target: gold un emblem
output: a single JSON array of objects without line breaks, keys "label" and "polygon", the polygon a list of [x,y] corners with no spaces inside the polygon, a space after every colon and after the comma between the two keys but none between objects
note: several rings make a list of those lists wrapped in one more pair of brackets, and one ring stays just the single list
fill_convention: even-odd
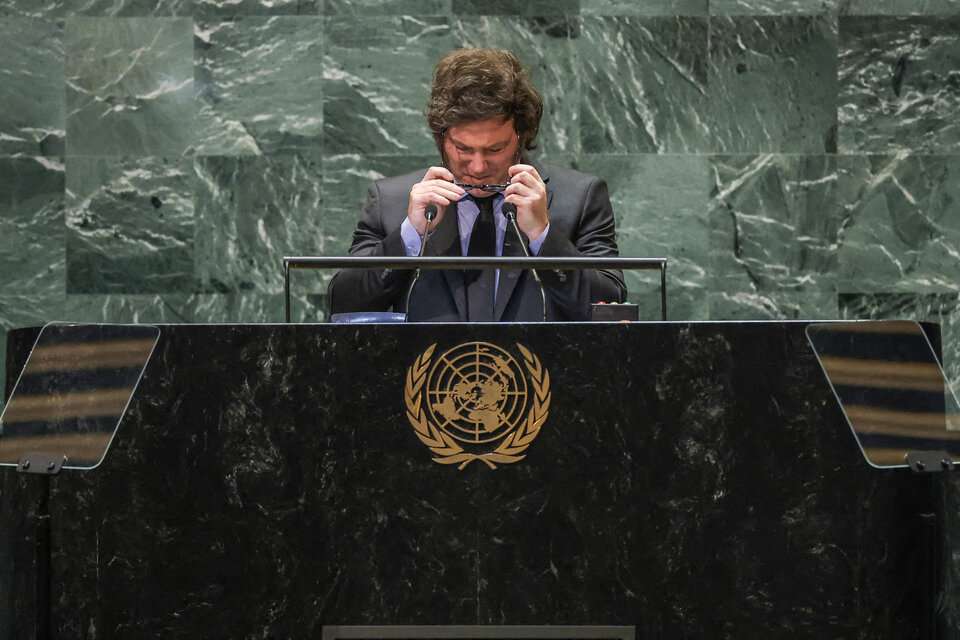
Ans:
[{"label": "gold un emblem", "polygon": [[418,437],[436,456],[433,461],[443,464],[458,464],[461,470],[474,460],[480,460],[494,470],[497,464],[514,463],[524,458],[524,452],[537,436],[547,417],[550,402],[549,375],[536,356],[520,344],[516,345],[522,357],[522,365],[507,351],[491,343],[471,342],[451,348],[433,360],[436,343],[427,348],[407,371],[404,395],[408,418]]}]

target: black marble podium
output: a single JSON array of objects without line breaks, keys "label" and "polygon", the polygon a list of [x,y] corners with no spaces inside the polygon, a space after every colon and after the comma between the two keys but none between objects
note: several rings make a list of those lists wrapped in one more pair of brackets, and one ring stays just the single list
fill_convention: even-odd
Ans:
[{"label": "black marble podium", "polygon": [[[824,638],[955,637],[959,484],[951,477],[870,468],[863,459],[804,336],[804,322],[788,323],[598,323],[551,325],[162,325],[160,341],[106,460],[98,469],[50,477],[51,627],[56,638],[319,638],[325,625],[630,625],[638,638],[799,637]],[[550,414],[522,461],[491,468],[483,464],[442,465],[419,439],[406,416],[405,383],[408,370],[433,343],[438,352],[472,340],[531,350],[550,374]],[[0,469],[0,638],[34,637],[37,616],[34,529],[42,478]],[[38,331],[25,329],[9,333],[8,373],[18,372]]]}]

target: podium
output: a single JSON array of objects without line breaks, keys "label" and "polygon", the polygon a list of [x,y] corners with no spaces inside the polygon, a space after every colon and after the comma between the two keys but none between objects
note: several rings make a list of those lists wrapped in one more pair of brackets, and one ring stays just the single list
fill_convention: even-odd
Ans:
[{"label": "podium", "polygon": [[[960,488],[953,476],[873,469],[865,462],[805,336],[805,322],[687,323],[470,324],[464,325],[160,325],[160,339],[104,461],[96,469],[41,478],[0,469],[0,637],[35,637],[39,620],[47,620],[52,638],[144,638],[485,637],[483,629],[504,626],[502,637],[600,637],[689,637],[957,637]],[[22,328],[8,334],[8,377],[18,373],[39,330]],[[512,431],[498,441],[482,394],[508,394],[519,409],[501,412]],[[456,387],[481,365],[502,371],[503,386],[491,391]],[[36,557],[36,513],[49,511],[49,559]],[[49,580],[49,611],[38,611],[36,580]],[[443,438],[459,421],[463,439]]]}]

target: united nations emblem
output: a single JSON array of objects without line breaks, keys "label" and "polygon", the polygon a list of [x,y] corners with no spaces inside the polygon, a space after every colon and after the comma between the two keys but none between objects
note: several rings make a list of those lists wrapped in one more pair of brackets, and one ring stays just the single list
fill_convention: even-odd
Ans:
[{"label": "united nations emblem", "polygon": [[547,417],[550,402],[549,375],[536,356],[518,343],[522,365],[507,351],[491,343],[471,342],[449,349],[434,360],[435,343],[425,350],[407,371],[404,394],[408,418],[417,436],[436,456],[433,461],[443,464],[458,464],[461,470],[474,460],[482,461],[494,470],[497,464],[514,463],[525,457],[523,453],[537,436]]}]

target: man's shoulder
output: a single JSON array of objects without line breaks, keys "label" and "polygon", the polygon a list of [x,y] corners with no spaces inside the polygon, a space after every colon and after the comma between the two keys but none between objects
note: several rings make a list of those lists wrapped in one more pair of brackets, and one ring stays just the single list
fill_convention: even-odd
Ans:
[{"label": "man's shoulder", "polygon": [[601,179],[594,175],[563,166],[546,163],[537,163],[538,171],[540,171],[542,177],[546,178],[549,185],[554,188],[563,187],[567,187],[575,189],[586,188],[591,184]]}]

